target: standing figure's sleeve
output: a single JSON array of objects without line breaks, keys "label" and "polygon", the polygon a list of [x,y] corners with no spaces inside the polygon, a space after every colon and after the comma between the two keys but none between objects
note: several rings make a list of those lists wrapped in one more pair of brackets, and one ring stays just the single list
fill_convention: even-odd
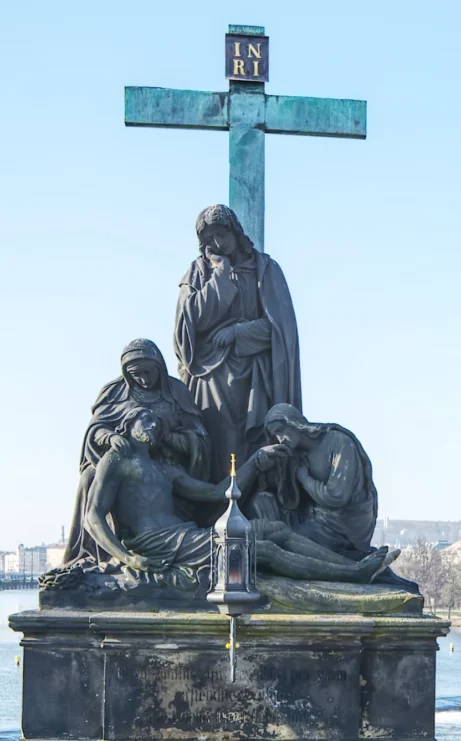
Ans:
[{"label": "standing figure's sleeve", "polygon": [[210,472],[211,440],[204,426],[202,414],[195,404],[192,394],[183,382],[170,377],[170,386],[173,397],[181,411],[180,423],[177,429],[172,430],[170,437],[170,444],[177,450],[181,457],[185,455],[184,467],[190,476],[207,480]]},{"label": "standing figure's sleeve", "polygon": [[288,286],[283,273],[279,265],[267,255],[257,253],[260,274],[260,297],[265,316],[270,322],[272,331],[271,342],[272,388],[272,404],[281,403],[290,403],[302,412],[301,380],[299,346],[296,318]]},{"label": "standing figure's sleeve", "polygon": [[235,355],[242,357],[253,356],[270,349],[272,332],[271,323],[266,317],[246,322],[240,322],[236,324]]},{"label": "standing figure's sleeve", "polygon": [[193,321],[197,331],[207,331],[218,325],[239,291],[229,277],[230,272],[229,267],[214,269],[211,276],[202,289],[197,290],[185,285],[181,285],[180,300],[184,310]]},{"label": "standing figure's sleeve", "polygon": [[207,279],[204,274],[200,275],[198,267],[194,263],[191,269],[182,280],[176,313],[174,340],[175,353],[180,363],[179,371],[182,381],[190,374],[194,358],[197,334],[207,332],[219,326],[233,301],[238,293],[238,289],[230,278],[230,270],[229,266],[214,269]]}]

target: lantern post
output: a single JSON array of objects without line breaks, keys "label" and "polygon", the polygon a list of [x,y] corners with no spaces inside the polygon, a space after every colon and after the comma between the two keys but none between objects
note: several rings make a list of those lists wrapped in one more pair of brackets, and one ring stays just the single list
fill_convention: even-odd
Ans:
[{"label": "lantern post", "polygon": [[210,590],[207,596],[208,601],[217,604],[220,612],[230,616],[230,633],[229,642],[231,670],[231,681],[235,682],[236,662],[236,616],[249,611],[260,599],[260,595],[256,588],[256,552],[255,535],[251,524],[241,511],[237,502],[241,495],[236,476],[236,456],[231,454],[231,483],[225,494],[229,502],[226,512],[217,520],[214,526],[211,541],[211,561]]}]

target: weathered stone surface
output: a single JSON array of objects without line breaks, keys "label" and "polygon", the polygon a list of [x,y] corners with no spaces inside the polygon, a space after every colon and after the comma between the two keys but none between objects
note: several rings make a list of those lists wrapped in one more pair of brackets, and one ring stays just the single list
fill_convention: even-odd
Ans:
[{"label": "weathered stone surface", "polygon": [[69,613],[64,623],[41,619],[38,611],[33,611],[21,644],[24,648],[22,730],[25,738],[102,738],[103,729],[101,708],[104,679],[104,658],[97,636],[88,631],[88,616]]},{"label": "weathered stone surface", "polygon": [[[104,644],[107,652],[106,671],[105,739],[172,738],[184,738],[229,739],[263,738],[286,739],[308,738],[337,739],[353,737],[358,726],[360,689],[359,680],[360,635],[372,626],[349,619],[342,624],[331,618],[318,623],[319,634],[307,636],[291,618],[284,622],[290,634],[273,636],[270,622],[265,618],[253,626],[250,621],[240,626],[238,639],[240,643],[236,683],[230,684],[228,655],[225,646],[227,632],[215,630],[218,626],[227,630],[227,624],[214,618],[212,630],[190,636],[177,632],[152,645],[147,637],[140,651],[127,653],[127,634],[117,635],[121,645],[110,638]],[[335,637],[330,632],[333,622],[338,629]]]},{"label": "weathered stone surface", "polygon": [[134,740],[153,739],[185,740],[201,738],[205,741],[257,739],[324,741],[356,741],[360,738],[379,739],[433,739],[435,655],[437,635],[447,634],[448,623],[429,618],[314,615],[254,615],[239,619],[237,676],[235,684],[230,683],[227,648],[228,619],[218,614],[138,613],[92,613],[52,610],[21,613],[10,617],[12,629],[24,631],[25,658],[24,731],[25,738]]},{"label": "weathered stone surface", "polygon": [[[394,614],[421,615],[423,606],[423,597],[389,585],[359,585],[319,581],[313,582],[259,574],[257,578],[258,589],[263,596],[260,606],[253,612],[288,613],[320,613],[378,615]],[[203,579],[198,590],[185,594],[180,590],[156,585],[149,582],[140,582],[126,574],[113,574],[87,573],[80,587],[64,590],[40,590],[39,595],[40,607],[44,610],[60,608],[95,611],[147,611],[170,610],[189,612],[217,612],[217,607],[206,601],[206,594],[209,586],[208,579]]]},{"label": "weathered stone surface", "polygon": [[39,602],[41,609],[46,610],[59,608],[64,609],[99,611],[118,611],[122,610],[135,611],[144,611],[173,610],[182,612],[193,611],[214,611],[218,609],[206,601],[206,596],[209,586],[208,572],[201,575],[200,583],[196,589],[187,591],[157,584],[149,574],[136,575],[125,571],[113,574],[87,572],[79,585],[64,590],[50,589],[39,591]]},{"label": "weathered stone surface", "polygon": [[123,651],[108,652],[106,671],[105,737],[109,739],[169,738],[173,727],[177,732],[175,737],[219,739],[225,734],[231,739],[272,737],[276,739],[316,738],[335,739],[354,735],[358,721],[359,707],[358,664],[359,652],[317,650],[300,652],[295,648],[279,652],[274,667],[272,651],[255,647],[241,652],[235,684],[230,684],[228,659],[222,644],[211,649],[203,647],[178,654],[166,648],[153,655],[146,649],[128,657]]},{"label": "weathered stone surface", "polygon": [[435,639],[441,628],[446,632],[445,624],[423,618],[406,623],[396,618],[380,618],[372,634],[364,638],[361,668],[362,702],[361,735],[365,738],[381,738],[418,739],[433,738],[434,732],[435,678],[437,645]]},{"label": "weathered stone surface", "polygon": [[421,615],[424,603],[424,598],[393,586],[377,584],[366,585],[316,581],[311,582],[259,574],[258,579],[258,589],[269,599],[270,611],[277,612],[301,612],[374,615],[396,614],[407,615]]}]

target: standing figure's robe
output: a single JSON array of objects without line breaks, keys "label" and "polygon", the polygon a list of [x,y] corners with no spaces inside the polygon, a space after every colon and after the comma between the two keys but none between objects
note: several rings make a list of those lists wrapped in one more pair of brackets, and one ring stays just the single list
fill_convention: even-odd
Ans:
[{"label": "standing figure's robe", "polygon": [[[218,483],[228,472],[230,454],[235,452],[240,465],[264,442],[263,424],[266,413],[275,404],[281,402],[289,403],[301,410],[301,388],[298,335],[295,315],[287,283],[278,264],[267,255],[253,250],[245,261],[230,269],[212,268],[208,260],[202,256],[195,260],[181,282],[176,317],[174,344],[180,378],[191,390],[196,404],[203,414],[205,425],[212,439],[211,481]],[[236,341],[224,348],[213,347],[212,340],[218,329],[236,324]]]}]

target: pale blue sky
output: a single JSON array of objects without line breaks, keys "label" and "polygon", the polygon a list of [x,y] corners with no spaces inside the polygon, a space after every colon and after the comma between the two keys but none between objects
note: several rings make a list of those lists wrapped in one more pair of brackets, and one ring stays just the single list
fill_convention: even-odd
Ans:
[{"label": "pale blue sky", "polygon": [[311,420],[340,422],[355,431],[372,458],[380,499],[380,514],[400,518],[461,519],[461,487],[457,474],[460,456],[460,187],[461,57],[459,39],[461,4],[456,0],[436,3],[416,0],[295,2],[153,2],[16,0],[0,8],[1,156],[0,203],[2,356],[2,483],[0,549],[57,539],[62,523],[69,527],[77,480],[79,446],[99,387],[119,374],[119,354],[129,339],[151,337],[163,349],[171,374],[177,375],[171,340],[178,281],[197,252],[193,221],[201,208],[215,202],[227,202],[227,133],[124,128],[123,86],[144,85],[225,91],[223,48],[228,23],[264,24],[271,44],[270,93],[368,99],[368,138],[365,142],[285,136],[266,137],[266,250],[283,265],[299,319],[305,412]]}]

